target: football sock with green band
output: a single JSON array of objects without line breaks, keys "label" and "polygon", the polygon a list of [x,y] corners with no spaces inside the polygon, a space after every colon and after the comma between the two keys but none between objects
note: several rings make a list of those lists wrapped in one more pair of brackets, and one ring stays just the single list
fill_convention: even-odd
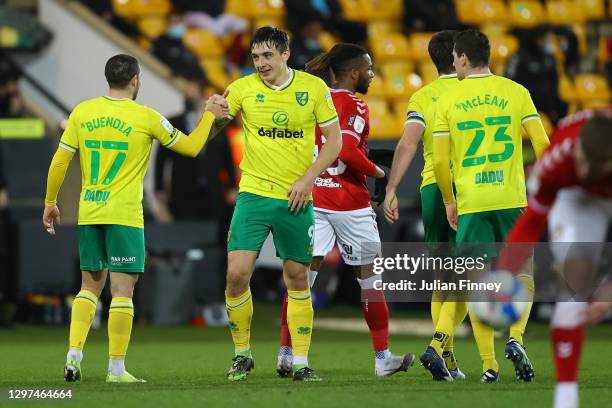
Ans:
[{"label": "football sock with green band", "polygon": [[531,308],[533,303],[534,293],[534,281],[531,275],[522,274],[517,277],[521,283],[529,293],[530,295],[528,308],[520,319],[511,326],[509,336],[513,338],[523,345],[523,337],[529,317]]},{"label": "football sock with green band", "polygon": [[72,349],[82,350],[83,348],[95,314],[98,300],[97,296],[91,292],[86,290],[81,290],[76,296],[72,305],[69,341],[69,347]]},{"label": "football sock with green band", "polygon": [[307,358],[311,341],[312,328],[314,315],[310,290],[308,289],[301,291],[288,290],[287,322],[291,336],[293,349],[294,359],[293,364],[294,372],[308,365]]},{"label": "football sock with green band", "polygon": [[132,299],[128,297],[113,297],[111,303],[109,310],[108,326],[109,348],[109,355],[111,359],[117,359],[121,360],[125,359],[131,335],[134,311]]},{"label": "football sock with green band", "polygon": [[250,289],[247,289],[244,293],[235,298],[231,297],[226,294],[226,308],[228,315],[230,329],[235,348],[235,354],[249,356],[250,354],[250,328],[253,312],[253,304]]}]

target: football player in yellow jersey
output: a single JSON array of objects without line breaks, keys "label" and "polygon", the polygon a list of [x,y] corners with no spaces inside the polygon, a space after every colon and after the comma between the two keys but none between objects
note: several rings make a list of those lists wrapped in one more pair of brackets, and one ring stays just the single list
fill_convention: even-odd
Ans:
[{"label": "football player in yellow jersey", "polygon": [[[457,232],[457,251],[477,257],[483,257],[490,263],[496,257],[495,242],[503,242],[508,232],[527,204],[522,153],[522,128],[528,134],[537,157],[541,156],[549,142],[538,113],[527,90],[522,86],[506,78],[494,75],[489,71],[490,46],[488,38],[478,30],[467,30],[457,34],[453,51],[454,65],[459,80],[459,84],[439,99],[433,133],[433,151],[434,173],[445,204],[448,221]],[[506,357],[513,362],[518,379],[531,382],[534,376],[533,368],[523,346],[523,335],[530,313],[526,314],[512,326],[505,351]],[[483,364],[482,382],[496,382],[499,378],[499,368],[494,353],[493,330],[479,321],[470,313],[475,338]],[[533,297],[533,277],[528,273],[519,277]],[[453,165],[452,176],[450,166],[451,160]],[[456,202],[452,182],[456,190]]]},{"label": "football player in yellow jersey", "polygon": [[[446,220],[445,207],[434,176],[432,154],[432,140],[433,124],[438,98],[456,86],[458,82],[453,65],[452,53],[456,31],[449,30],[436,33],[431,39],[428,46],[428,52],[439,73],[439,78],[416,92],[410,98],[404,131],[395,151],[384,203],[385,216],[388,222],[393,223],[399,219],[399,211],[396,190],[402,178],[411,164],[416,152],[419,141],[423,141],[424,166],[422,172],[422,181],[420,189],[422,215],[426,242],[431,256],[443,256],[448,247],[444,244],[455,241],[455,233]],[[431,372],[434,380],[451,381],[456,378],[464,379],[465,375],[459,370],[453,351],[453,336],[456,328],[463,320],[468,312],[465,302],[445,301],[445,294],[436,291],[432,296],[431,311],[434,334],[423,365]]]},{"label": "football player in yellow jersey", "polygon": [[[261,27],[254,33],[251,44],[251,55],[257,72],[232,82],[226,91],[227,100],[219,96],[216,103],[229,106],[230,118],[241,112],[245,136],[245,153],[240,165],[242,173],[239,189],[239,195],[228,234],[228,261],[226,303],[235,350],[235,356],[227,377],[231,382],[245,379],[254,365],[250,347],[250,326],[253,308],[249,284],[258,254],[267,236],[272,233],[277,253],[283,261],[284,280],[288,290],[287,320],[293,344],[293,380],[316,381],[321,380],[308,365],[308,353],[312,331],[313,313],[307,270],[312,260],[314,217],[311,193],[315,179],[337,158],[341,148],[340,130],[335,108],[328,88],[321,78],[288,68],[289,41],[286,33],[274,27]],[[320,128],[327,141],[313,162],[316,123]],[[215,129],[220,128],[227,120],[217,122]]]},{"label": "football player in yellow jersey", "polygon": [[60,224],[60,213],[56,202],[69,162],[78,149],[82,175],[82,191],[80,196],[78,225],[80,265],[82,272],[81,290],[76,296],[72,306],[68,353],[64,373],[65,381],[78,381],[82,379],[81,364],[84,344],[95,313],[98,300],[110,272],[112,301],[110,305],[108,324],[109,348],[109,363],[106,381],[110,383],[134,383],[145,382],[125,371],[125,359],[131,332],[134,313],[132,298],[134,286],[144,270],[145,251],[142,208],[143,184],[153,140],[157,139],[162,145],[186,156],[196,157],[209,137],[215,117],[221,118],[227,115],[227,109],[210,101],[200,122],[191,134],[185,135],[172,126],[164,117],[152,109],[135,102],[140,84],[140,68],[137,60],[132,56],[120,54],[112,57],[106,62],[105,75],[110,88],[108,95],[81,102],[73,110],[49,169],[43,223],[48,233],[55,236],[55,224]]}]

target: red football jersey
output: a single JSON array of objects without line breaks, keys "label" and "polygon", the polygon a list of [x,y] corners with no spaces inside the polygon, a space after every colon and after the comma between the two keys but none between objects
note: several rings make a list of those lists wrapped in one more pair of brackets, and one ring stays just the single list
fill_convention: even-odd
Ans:
[{"label": "red football jersey", "polygon": [[[367,184],[367,177],[375,173],[376,165],[367,158],[367,139],[369,131],[369,113],[367,104],[349,91],[332,89],[331,93],[334,104],[338,114],[343,144],[338,159],[317,178],[313,190],[314,207],[319,210],[338,211],[350,211],[370,207],[370,196]],[[316,129],[316,155],[320,151],[325,141],[319,128]]]},{"label": "red football jersey", "polygon": [[[551,141],[550,145],[542,157],[536,164],[527,184],[530,192],[528,209],[518,220],[508,235],[506,242],[511,243],[532,243],[538,241],[547,226],[547,216],[556,199],[557,194],[561,189],[579,186],[591,194],[602,197],[612,198],[612,173],[597,180],[586,183],[578,179],[575,165],[574,148],[579,139],[582,126],[597,113],[592,110],[586,110],[577,113],[560,121]],[[530,246],[514,246],[511,250],[504,250],[501,255],[498,267],[517,273],[531,252]],[[608,108],[602,112],[612,117],[612,108]]]}]

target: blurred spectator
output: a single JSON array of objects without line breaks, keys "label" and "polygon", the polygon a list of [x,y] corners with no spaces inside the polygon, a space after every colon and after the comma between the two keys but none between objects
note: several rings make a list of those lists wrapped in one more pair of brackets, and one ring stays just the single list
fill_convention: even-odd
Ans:
[{"label": "blurred spectator", "polygon": [[98,16],[107,23],[110,24],[127,36],[131,37],[135,37],[138,35],[138,31],[136,27],[114,13],[112,7],[111,0],[79,0]]},{"label": "blurred spectator", "polygon": [[505,76],[525,86],[529,91],[537,109],[544,112],[554,124],[562,117],[566,115],[568,107],[560,98],[558,90],[559,81],[557,71],[557,64],[553,54],[554,47],[552,34],[545,26],[518,32],[520,41],[519,51],[509,59],[506,68]]},{"label": "blurred spectator", "polygon": [[295,69],[302,70],[305,68],[305,64],[313,58],[319,55],[323,50],[319,41],[319,36],[323,29],[321,22],[316,20],[311,20],[303,23],[302,27],[298,33],[294,33],[295,35],[290,44],[290,57],[288,63],[289,66]]},{"label": "blurred spectator", "polygon": [[[167,149],[159,149],[156,156],[155,167],[155,195],[158,202],[155,218],[160,222],[171,222],[175,220],[211,219],[219,221],[219,227],[226,233],[225,225],[236,197],[235,169],[227,136],[223,132],[208,142],[200,155],[194,159],[183,157]],[[204,103],[202,82],[192,80],[188,81],[184,112],[179,116],[169,119],[172,124],[187,135],[195,128],[201,116]]]},{"label": "blurred spectator", "polygon": [[220,37],[233,33],[244,33],[248,28],[248,21],[239,16],[231,14],[225,12],[226,0],[174,0],[173,2],[177,10],[184,13],[185,23],[189,26],[198,27],[209,31]]},{"label": "blurred spectator", "polygon": [[361,23],[343,19],[341,6],[338,0],[284,0],[286,11],[287,27],[294,35],[300,32],[304,21],[316,20],[322,24],[324,29],[340,36],[343,42],[364,44],[367,38],[367,32],[365,26]]},{"label": "blurred spectator", "polygon": [[167,32],[153,41],[151,48],[153,55],[166,64],[172,71],[175,76],[186,78],[195,79],[201,82],[207,82],[206,75],[195,54],[183,44],[183,39],[186,29],[186,25],[182,16],[177,13],[172,13],[169,18]]},{"label": "blurred spectator", "polygon": [[20,76],[20,72],[11,64],[6,60],[0,58],[0,118],[12,118],[22,116],[24,110],[23,101],[20,93],[18,84]]},{"label": "blurred spectator", "polygon": [[428,32],[435,32],[445,30],[459,29],[463,27],[459,22],[456,11],[454,0],[404,0],[404,29],[406,33],[427,31]]},{"label": "blurred spectator", "polygon": [[551,28],[551,32],[558,38],[559,46],[564,55],[564,71],[569,77],[573,78],[579,70],[580,58],[578,40],[577,36],[571,27],[563,26],[555,26]]}]

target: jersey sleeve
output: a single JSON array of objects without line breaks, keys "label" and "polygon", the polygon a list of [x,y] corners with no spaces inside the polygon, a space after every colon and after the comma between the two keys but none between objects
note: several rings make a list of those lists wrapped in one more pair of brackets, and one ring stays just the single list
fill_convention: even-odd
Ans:
[{"label": "jersey sleeve", "polygon": [[158,140],[162,146],[169,148],[176,144],[183,134],[170,123],[164,116],[152,109],[149,109],[149,127],[152,137]]},{"label": "jersey sleeve", "polygon": [[427,127],[427,124],[425,120],[425,111],[422,99],[419,93],[414,93],[410,99],[407,110],[406,123],[415,123],[420,124],[425,127]]},{"label": "jersey sleeve", "polygon": [[59,146],[73,153],[77,151],[79,147],[78,134],[78,111],[76,107],[69,117],[66,127],[60,139]]},{"label": "jersey sleeve", "polygon": [[450,124],[448,118],[448,110],[447,105],[441,97],[436,108],[433,120],[433,131],[432,133],[434,137],[441,136],[450,136]]},{"label": "jersey sleeve", "polygon": [[368,120],[368,108],[366,103],[360,100],[351,99],[344,102],[342,109],[339,109],[338,118],[342,134],[351,136],[360,142],[366,128]]},{"label": "jersey sleeve", "polygon": [[241,104],[242,100],[243,89],[247,79],[240,79],[233,82],[229,85],[227,89],[229,92],[226,98],[229,106],[229,115],[233,119],[242,108]]},{"label": "jersey sleeve", "polygon": [[315,91],[314,112],[317,122],[320,127],[324,127],[336,121],[338,117],[329,89],[322,80],[317,78],[315,84],[316,84]]},{"label": "jersey sleeve", "polygon": [[521,120],[521,125],[530,120],[541,119],[531,97],[529,91],[525,88],[521,86],[523,95],[520,114]]}]

